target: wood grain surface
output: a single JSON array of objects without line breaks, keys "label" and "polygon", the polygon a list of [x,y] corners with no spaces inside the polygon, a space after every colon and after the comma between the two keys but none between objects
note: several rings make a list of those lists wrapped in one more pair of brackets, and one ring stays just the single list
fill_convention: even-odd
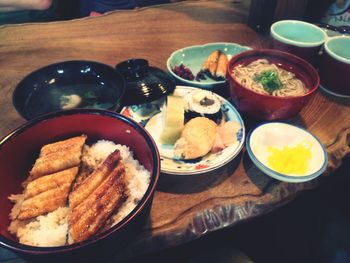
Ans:
[{"label": "wood grain surface", "polygon": [[[266,40],[246,25],[247,11],[231,1],[194,1],[153,7],[129,11],[118,11],[98,17],[70,21],[39,24],[28,24],[0,27],[0,137],[25,122],[15,110],[12,104],[12,93],[16,85],[21,79],[34,70],[55,62],[67,60],[94,60],[113,66],[118,62],[131,58],[145,58],[154,66],[165,69],[168,56],[175,50],[183,47],[214,42],[233,42],[257,48],[266,45]],[[267,213],[293,199],[300,191],[316,187],[319,180],[301,184],[290,184],[278,182],[261,173],[251,162],[244,149],[239,157],[229,164],[219,170],[203,176],[194,176],[187,178],[162,177],[158,189],[155,194],[150,216],[143,230],[130,246],[128,252],[132,254],[136,254],[154,251],[181,244],[197,238],[219,229],[232,226],[239,222]],[[341,164],[343,157],[349,154],[350,132],[350,100],[340,100],[319,91],[316,95],[297,117],[288,121],[304,126],[313,133],[326,145],[329,155],[328,175]]]}]

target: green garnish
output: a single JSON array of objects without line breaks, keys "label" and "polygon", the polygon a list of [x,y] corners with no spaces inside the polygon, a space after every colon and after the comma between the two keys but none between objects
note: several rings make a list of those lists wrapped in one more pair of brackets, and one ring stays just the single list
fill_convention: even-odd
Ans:
[{"label": "green garnish", "polygon": [[253,80],[262,84],[264,89],[268,92],[271,93],[274,91],[279,89],[282,88],[282,83],[278,77],[278,73],[275,71],[269,70],[261,72],[258,76],[256,76]]}]

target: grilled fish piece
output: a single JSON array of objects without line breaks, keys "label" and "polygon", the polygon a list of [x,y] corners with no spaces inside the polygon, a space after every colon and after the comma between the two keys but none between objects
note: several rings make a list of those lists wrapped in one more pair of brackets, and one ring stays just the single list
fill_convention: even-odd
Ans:
[{"label": "grilled fish piece", "polygon": [[24,192],[24,196],[23,200],[20,205],[19,212],[15,214],[11,213],[12,217],[16,217],[17,219],[22,220],[28,219],[53,211],[62,206],[65,206],[68,198],[68,195],[75,177],[78,173],[79,167],[73,167],[63,171],[41,177],[33,181],[29,182]]},{"label": "grilled fish piece", "polygon": [[24,198],[27,199],[31,198],[41,193],[61,186],[65,184],[72,184],[73,181],[78,172],[79,168],[78,166],[71,168],[55,173],[49,175],[43,176],[33,181],[29,182],[25,190],[24,194]]},{"label": "grilled fish piece", "polygon": [[125,171],[124,164],[120,161],[117,166],[101,184],[80,204],[72,209],[68,218],[70,241],[73,243],[83,241],[95,234],[98,230],[104,226],[109,217],[124,201],[126,197],[126,184],[124,179]]},{"label": "grilled fish piece", "polygon": [[73,148],[76,151],[81,151],[81,148],[85,143],[87,136],[85,135],[75,137],[71,138],[61,141],[45,145],[41,148],[40,155],[41,156],[49,155],[50,154],[60,152],[64,152],[68,150]]},{"label": "grilled fish piece", "polygon": [[203,72],[208,72],[210,76],[215,76],[215,75],[217,68],[218,63],[220,54],[221,53],[220,50],[215,50],[215,51],[211,53],[204,63],[201,70],[205,71]]},{"label": "grilled fish piece", "polygon": [[23,201],[19,214],[17,218],[21,220],[29,219],[56,210],[57,208],[65,206],[67,199],[68,194],[70,190],[71,184],[66,183],[61,186],[41,193],[33,197]]},{"label": "grilled fish piece", "polygon": [[83,201],[103,182],[117,166],[121,159],[119,150],[116,150],[108,156],[95,170],[92,174],[91,174],[72,191],[69,196],[69,207],[73,208],[79,205]]},{"label": "grilled fish piece", "polygon": [[219,57],[216,71],[215,75],[215,79],[218,80],[225,80],[226,76],[227,67],[228,61],[227,55],[225,53],[221,52]]},{"label": "grilled fish piece", "polygon": [[28,183],[28,182],[44,175],[50,174],[73,167],[79,166],[82,149],[86,139],[86,135],[81,135],[83,136],[76,137],[44,146],[43,146],[39,157],[36,161],[31,171],[29,177],[26,181],[24,185]]}]

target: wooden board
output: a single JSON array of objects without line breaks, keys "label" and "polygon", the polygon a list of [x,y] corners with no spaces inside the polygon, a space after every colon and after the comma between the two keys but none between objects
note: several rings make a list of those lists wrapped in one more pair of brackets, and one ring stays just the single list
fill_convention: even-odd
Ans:
[{"label": "wooden board", "polygon": [[[265,46],[266,40],[244,24],[247,16],[247,11],[229,1],[185,2],[130,11],[118,11],[99,17],[70,21],[39,24],[31,24],[0,27],[0,137],[25,122],[12,106],[12,93],[17,83],[33,70],[58,61],[82,59],[99,61],[113,66],[119,62],[131,58],[145,58],[153,65],[166,70],[166,61],[171,52],[183,47],[214,42],[233,42],[257,48]],[[293,199],[300,191],[316,187],[319,181],[300,184],[279,183],[263,174],[253,166],[244,150],[235,161],[210,175],[200,177],[196,176],[180,180],[163,176],[155,195],[150,216],[143,230],[130,247],[128,252],[135,254],[154,251],[181,244],[202,236],[212,231],[232,226],[237,223],[269,212]],[[328,174],[335,170],[341,164],[343,157],[349,153],[350,133],[350,100],[341,100],[318,92],[305,109],[290,122],[304,126],[318,137],[327,147],[329,158]]]}]

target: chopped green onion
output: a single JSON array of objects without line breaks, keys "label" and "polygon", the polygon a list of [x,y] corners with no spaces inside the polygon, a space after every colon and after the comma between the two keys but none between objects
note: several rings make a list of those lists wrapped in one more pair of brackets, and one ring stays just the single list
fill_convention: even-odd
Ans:
[{"label": "chopped green onion", "polygon": [[281,88],[282,88],[283,84],[282,83],[278,77],[278,73],[275,71],[269,70],[261,72],[258,76],[257,75],[254,79],[254,81],[255,81],[262,84],[264,89],[271,94],[272,92]]}]

